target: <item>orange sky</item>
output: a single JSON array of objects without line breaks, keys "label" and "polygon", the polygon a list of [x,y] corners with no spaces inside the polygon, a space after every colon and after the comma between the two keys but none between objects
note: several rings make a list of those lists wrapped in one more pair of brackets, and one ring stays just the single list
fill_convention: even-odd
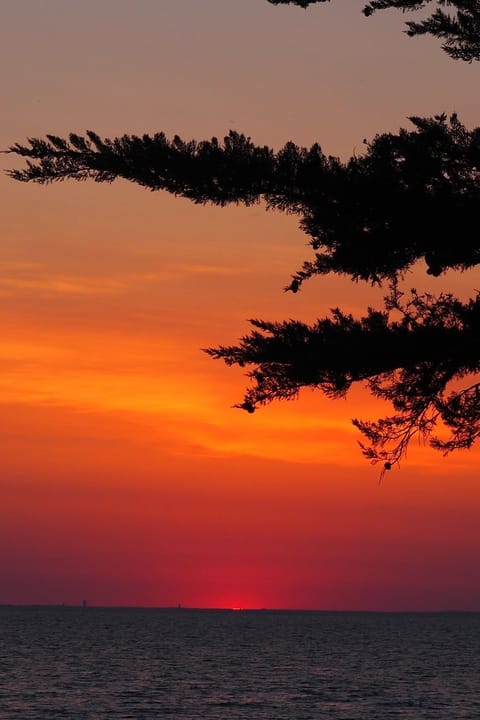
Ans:
[{"label": "orange sky", "polygon": [[[350,417],[375,417],[383,411],[359,388],[345,401],[334,402],[306,390],[299,401],[272,405],[251,416],[232,409],[246,386],[242,372],[214,362],[199,350],[204,346],[233,342],[247,330],[247,317],[315,319],[334,305],[361,312],[382,293],[338,277],[310,281],[299,295],[281,293],[291,273],[308,257],[307,238],[297,228],[297,219],[254,208],[205,208],[119,182],[110,186],[69,183],[47,187],[19,185],[1,175],[0,384],[0,602],[55,602],[105,604],[384,609],[480,608],[478,567],[480,492],[477,476],[479,448],[444,459],[430,450],[413,446],[405,463],[378,485],[378,471],[362,459]],[[479,66],[450,62],[432,40],[410,40],[401,33],[402,15],[386,14],[365,21],[355,0],[331,3],[305,12],[256,0],[137,0],[84,0],[81,12],[61,0],[5,2],[0,37],[3,100],[1,147],[30,136],[93,129],[105,135],[161,130],[197,138],[225,134],[231,126],[277,148],[290,139],[304,145],[319,140],[326,152],[344,156],[361,151],[363,138],[404,125],[406,115],[457,111],[464,122],[474,125]],[[420,289],[450,289],[465,297],[478,287],[478,272],[428,281],[421,268],[406,281]],[[18,162],[2,154],[3,169]]]}]

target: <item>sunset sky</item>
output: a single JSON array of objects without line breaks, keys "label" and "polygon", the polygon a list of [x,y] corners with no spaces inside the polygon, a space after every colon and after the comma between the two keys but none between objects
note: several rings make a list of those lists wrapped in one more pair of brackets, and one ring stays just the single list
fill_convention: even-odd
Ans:
[{"label": "sunset sky", "polygon": [[[241,399],[247,381],[241,372],[209,359],[200,348],[234,342],[248,330],[248,318],[314,320],[336,305],[360,314],[384,293],[338,276],[311,280],[298,295],[281,292],[290,276],[311,253],[296,218],[254,207],[207,208],[120,181],[111,185],[68,182],[45,187],[15,183],[2,171],[22,164],[13,155],[1,155],[0,274],[0,603],[56,603],[104,605],[350,609],[480,609],[480,482],[478,478],[480,447],[446,457],[414,444],[406,460],[379,484],[379,470],[362,459],[351,417],[376,418],[387,410],[358,387],[342,402],[306,390],[298,401],[269,405],[252,416],[231,407]],[[288,139],[307,146],[318,140],[326,153],[345,157],[363,152],[363,139],[408,125],[407,116],[456,111],[469,128],[478,124],[479,65],[451,61],[434,39],[410,39],[402,32],[405,15],[391,12],[364,19],[357,0],[339,0],[306,10],[271,5],[264,0],[3,0],[0,27],[1,121],[0,150],[29,137],[93,130],[103,136],[161,131],[196,139],[225,136],[230,127],[278,150]],[[406,278],[406,288],[453,291],[464,299],[480,287],[479,271],[427,279],[422,265]]]}]

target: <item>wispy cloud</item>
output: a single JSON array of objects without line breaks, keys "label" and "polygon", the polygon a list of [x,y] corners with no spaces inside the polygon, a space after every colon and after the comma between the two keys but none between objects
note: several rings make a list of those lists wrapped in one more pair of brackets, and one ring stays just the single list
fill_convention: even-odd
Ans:
[{"label": "wispy cloud", "polygon": [[4,278],[0,278],[0,295],[11,295],[19,291],[38,291],[48,293],[68,294],[79,295],[93,295],[117,293],[122,291],[126,286],[122,281],[109,278],[81,278],[73,276],[65,276],[61,277],[15,278],[10,277]]},{"label": "wispy cloud", "polygon": [[108,276],[82,273],[56,273],[49,268],[38,263],[18,262],[2,262],[0,266],[0,296],[11,296],[21,292],[30,293],[35,292],[47,294],[82,295],[88,296],[118,294],[127,292],[131,289],[151,284],[162,284],[173,277],[184,276],[240,276],[246,273],[245,269],[227,265],[184,263],[168,263],[159,270],[149,270],[133,272],[125,271]]}]

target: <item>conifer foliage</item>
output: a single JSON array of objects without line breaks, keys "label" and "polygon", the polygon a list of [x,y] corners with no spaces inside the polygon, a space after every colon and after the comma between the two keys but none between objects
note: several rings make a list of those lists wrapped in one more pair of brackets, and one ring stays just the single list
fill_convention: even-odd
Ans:
[{"label": "conifer foliage", "polygon": [[[406,22],[407,34],[411,37],[428,34],[441,40],[443,49],[454,59],[460,59],[469,62],[480,59],[480,3],[476,0],[374,0],[364,5],[363,12],[366,16],[370,16],[378,10],[389,9],[398,9],[404,12],[409,11],[431,10],[432,4],[435,8],[431,15],[423,18],[418,21],[411,20]],[[285,5],[289,4],[304,8],[319,3],[330,2],[330,0],[267,0],[273,5]]]},{"label": "conifer foliage", "polygon": [[[381,133],[365,144],[365,152],[344,161],[324,153],[319,143],[305,149],[290,142],[277,152],[267,146],[257,146],[247,136],[231,131],[223,140],[185,141],[176,135],[171,141],[163,134],[101,139],[95,132],[63,138],[51,135],[12,146],[9,151],[26,159],[26,167],[9,173],[16,181],[46,183],[68,179],[110,182],[122,178],[152,190],[161,190],[201,203],[250,205],[262,201],[267,207],[299,215],[301,228],[308,236],[313,253],[293,276],[285,289],[295,293],[312,276],[335,273],[389,287],[383,310],[370,309],[359,319],[336,308],[312,325],[293,320],[279,322],[251,319],[253,330],[235,345],[206,349],[209,356],[246,368],[251,383],[238,407],[250,413],[273,400],[295,398],[303,387],[318,388],[331,397],[344,397],[353,383],[364,382],[375,397],[391,402],[395,414],[376,421],[353,420],[365,438],[361,451],[372,463],[381,462],[385,471],[401,460],[415,435],[442,452],[471,447],[480,434],[480,293],[465,303],[449,294],[402,293],[399,284],[407,270],[420,260],[429,274],[437,276],[449,270],[463,271],[480,264],[480,128],[468,130],[455,115],[427,117],[410,117],[411,126],[396,133]],[[409,34],[430,33],[442,38],[450,56],[466,60],[479,59],[479,2],[438,0],[436,10],[429,18],[409,23]],[[365,15],[383,9],[421,10],[431,2],[377,0],[364,6]],[[268,0],[274,4],[293,4],[303,7],[328,0]]]},{"label": "conifer foliage", "polygon": [[[253,383],[238,407],[252,413],[261,405],[276,399],[294,399],[303,387],[318,388],[332,398],[344,397],[353,383],[364,380],[374,397],[392,402],[395,414],[372,423],[355,419],[354,423],[369,443],[360,443],[364,455],[374,464],[380,461],[388,470],[405,456],[410,440],[415,436],[447,454],[454,449],[471,447],[480,434],[480,383],[474,378],[480,370],[480,294],[464,304],[448,293],[436,298],[428,294],[419,295],[414,289],[406,299],[394,280],[386,297],[384,311],[369,309],[367,315],[358,319],[335,308],[330,316],[310,325],[291,320],[280,323],[251,320],[254,331],[242,338],[239,345],[207,349],[210,355],[231,365],[254,366],[248,373]],[[448,436],[444,439],[434,434],[438,422]]]},{"label": "conifer foliage", "polygon": [[454,116],[439,115],[433,118],[410,118],[415,129],[379,135],[366,145],[366,154],[353,156],[346,162],[325,154],[317,143],[307,150],[289,142],[277,153],[268,147],[254,145],[250,139],[233,131],[221,142],[214,138],[208,141],[185,141],[177,136],[170,141],[162,134],[102,139],[92,131],[85,137],[71,134],[68,140],[50,135],[45,139],[31,139],[28,145],[13,145],[10,151],[27,158],[27,168],[10,172],[15,180],[45,183],[68,179],[110,182],[118,178],[130,180],[152,190],[164,190],[200,203],[212,203],[223,206],[232,203],[250,205],[264,199],[268,207],[301,216],[301,228],[309,235],[314,254],[292,278],[289,289],[297,291],[305,280],[317,274],[338,273],[373,282],[391,279],[420,259],[425,259],[429,274],[437,276],[449,268],[465,270],[480,261],[480,128],[470,131]]}]

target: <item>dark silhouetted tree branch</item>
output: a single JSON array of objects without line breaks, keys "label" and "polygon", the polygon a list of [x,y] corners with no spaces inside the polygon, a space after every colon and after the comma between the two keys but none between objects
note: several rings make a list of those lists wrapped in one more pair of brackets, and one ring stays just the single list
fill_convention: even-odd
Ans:
[{"label": "dark silhouetted tree branch", "polygon": [[[320,388],[329,397],[344,397],[353,383],[364,381],[374,396],[392,403],[396,415],[373,422],[353,421],[367,439],[368,445],[361,444],[364,455],[374,463],[381,461],[388,470],[405,456],[410,440],[417,435],[445,453],[458,448],[469,448],[480,434],[480,383],[474,382],[461,387],[462,380],[480,371],[480,294],[465,304],[447,293],[436,298],[428,294],[420,295],[414,290],[407,302],[394,282],[382,313],[369,308],[367,316],[357,319],[336,308],[329,317],[310,325],[291,320],[282,323],[250,320],[255,329],[235,346],[206,349],[207,354],[230,365],[255,366],[248,373],[254,384],[247,390],[243,402],[236,406],[252,413],[259,406],[277,399],[293,399],[303,387]],[[439,421],[450,435],[444,440],[432,434]]]},{"label": "dark silhouetted tree branch", "polygon": [[[442,47],[452,58],[464,60],[469,62],[480,59],[480,5],[478,0],[433,0],[436,9],[430,16],[419,21],[407,21],[407,34],[412,37],[419,35],[428,34],[443,41]],[[366,16],[372,15],[375,11],[385,9],[399,9],[403,11],[416,11],[423,10],[430,6],[432,0],[374,0],[364,5],[363,12]],[[329,2],[331,0],[268,0],[272,5],[291,4],[304,8],[317,3]],[[448,12],[443,8],[450,8],[453,12]]]},{"label": "dark silhouetted tree branch", "polygon": [[[466,269],[480,262],[480,128],[468,131],[455,116],[431,118],[411,118],[415,130],[375,136],[363,156],[353,156],[346,162],[324,154],[318,144],[307,150],[290,143],[277,153],[267,147],[257,147],[246,136],[232,132],[222,141],[185,142],[176,136],[171,142],[163,135],[102,139],[91,131],[84,137],[72,134],[67,140],[53,136],[30,140],[27,146],[16,144],[9,150],[27,159],[27,168],[9,173],[17,180],[45,183],[69,179],[109,182],[121,177],[153,190],[164,190],[200,203],[249,205],[263,199],[267,206],[302,215],[301,226],[310,236],[316,257],[295,274],[288,288],[296,292],[308,277],[334,272],[379,283],[388,278],[392,287],[383,312],[372,310],[359,320],[338,310],[312,326],[294,321],[271,323],[259,320],[251,321],[256,329],[236,346],[206,350],[210,355],[231,364],[255,366],[249,373],[254,382],[239,407],[250,412],[271,400],[296,397],[302,387],[319,388],[332,397],[343,396],[354,382],[365,381],[374,396],[392,402],[395,414],[375,422],[354,421],[369,443],[361,446],[366,457],[388,469],[403,457],[412,437],[430,438],[430,445],[445,452],[470,446],[480,433],[479,387],[476,382],[458,390],[455,385],[480,370],[480,297],[463,304],[448,294],[436,298],[414,292],[406,303],[398,289],[397,278],[421,257],[435,276],[449,268]],[[444,441],[431,434],[439,421],[451,432]]]},{"label": "dark silhouetted tree branch", "polygon": [[[301,228],[308,234],[315,255],[295,274],[287,289],[296,292],[307,278],[334,272],[375,283],[390,282],[390,291],[382,311],[371,309],[359,320],[337,309],[311,326],[292,320],[280,323],[252,320],[254,330],[235,346],[210,348],[206,352],[230,365],[252,366],[248,373],[253,382],[239,407],[251,413],[261,404],[296,397],[302,387],[319,388],[332,397],[344,396],[353,383],[364,382],[375,397],[392,402],[394,414],[374,422],[353,420],[366,439],[362,453],[374,463],[381,461],[385,471],[400,461],[415,436],[444,452],[470,447],[480,434],[480,383],[474,378],[480,371],[480,294],[465,304],[446,293],[436,297],[412,293],[408,300],[398,289],[398,278],[419,259],[425,260],[428,274],[439,275],[447,269],[465,270],[480,263],[480,128],[467,130],[454,115],[429,118],[411,117],[415,129],[377,135],[362,154],[345,161],[324,154],[317,143],[307,150],[288,142],[279,152],[255,145],[248,137],[232,131],[223,141],[184,141],[177,136],[170,141],[162,134],[102,139],[92,131],[84,137],[72,133],[67,139],[50,135],[45,139],[30,139],[28,145],[15,144],[9,151],[26,158],[26,168],[9,173],[16,181],[46,183],[68,179],[109,182],[121,177],[151,190],[162,190],[202,203],[249,205],[263,200],[268,207],[299,215]],[[409,35],[429,33],[444,40],[444,48],[453,58],[480,59],[478,2],[438,0],[433,14],[422,21],[407,23]],[[380,9],[425,10],[430,2],[375,0],[363,6],[366,16]],[[275,4],[293,3],[302,7],[328,0],[268,0]],[[439,423],[444,433],[434,434]]]},{"label": "dark silhouetted tree branch", "polygon": [[288,289],[296,292],[304,280],[318,274],[342,273],[373,282],[391,279],[423,257],[431,274],[438,275],[449,268],[464,270],[477,264],[480,259],[480,128],[468,131],[454,114],[449,120],[443,115],[432,118],[411,118],[415,130],[376,136],[362,156],[353,156],[346,162],[324,154],[318,144],[306,149],[289,143],[277,153],[267,147],[257,147],[245,136],[232,131],[223,141],[186,142],[176,136],[171,142],[162,134],[101,139],[91,131],[84,137],[71,134],[68,140],[52,136],[43,139],[31,139],[28,146],[16,144],[9,150],[28,159],[26,169],[12,171],[11,176],[17,180],[46,183],[69,178],[111,183],[116,177],[130,180],[152,190],[164,190],[200,203],[223,205],[234,202],[249,205],[263,199],[269,207],[301,215],[301,228],[310,236],[315,255],[293,277]]}]

